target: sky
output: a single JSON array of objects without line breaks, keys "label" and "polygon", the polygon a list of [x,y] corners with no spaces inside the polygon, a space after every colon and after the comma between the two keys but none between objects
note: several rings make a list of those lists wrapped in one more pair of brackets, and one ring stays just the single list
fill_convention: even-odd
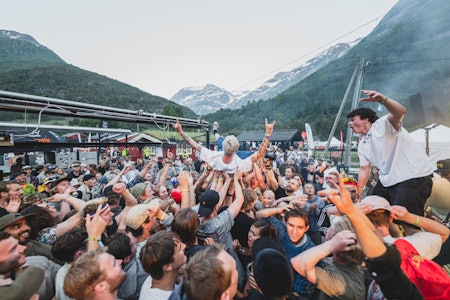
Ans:
[{"label": "sky", "polygon": [[293,69],[332,45],[341,42],[350,42],[371,32],[381,19],[395,4],[397,0],[230,0],[223,1],[203,0],[134,0],[130,1],[108,0],[0,0],[2,11],[0,29],[10,30],[29,35],[54,52],[67,63],[123,82],[152,94],[169,99],[182,88],[212,84],[230,91],[254,89],[279,72]]}]

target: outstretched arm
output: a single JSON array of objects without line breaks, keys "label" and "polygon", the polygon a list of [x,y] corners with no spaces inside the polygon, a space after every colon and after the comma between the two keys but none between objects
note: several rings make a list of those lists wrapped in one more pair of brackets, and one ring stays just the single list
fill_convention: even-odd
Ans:
[{"label": "outstretched arm", "polygon": [[401,122],[403,118],[406,114],[406,108],[398,102],[385,96],[381,93],[376,91],[370,90],[362,90],[362,93],[369,97],[359,99],[360,101],[377,102],[385,106],[390,113],[388,119],[395,129],[399,130],[401,126]]},{"label": "outstretched arm", "polygon": [[304,277],[310,282],[316,284],[316,277],[315,268],[316,264],[324,258],[335,252],[343,252],[352,250],[356,244],[356,235],[352,232],[348,230],[343,230],[335,235],[332,239],[309,249],[299,254],[290,260],[293,267],[300,275]]},{"label": "outstretched arm", "polygon": [[391,210],[391,215],[394,219],[406,222],[406,223],[413,224],[420,227],[426,231],[440,235],[443,243],[448,239],[450,231],[447,226],[428,218],[410,213],[405,207],[394,205],[396,206],[391,206],[392,212]]},{"label": "outstretched arm", "polygon": [[329,199],[341,213],[347,215],[354,229],[362,249],[365,254],[368,258],[375,258],[384,254],[387,249],[383,242],[375,232],[373,226],[369,226],[370,221],[362,211],[354,205],[351,199],[350,194],[345,187],[342,176],[339,176],[339,190],[340,194],[335,190],[330,191]]},{"label": "outstretched arm", "polygon": [[179,121],[178,119],[176,123],[172,123],[172,125],[176,132],[187,142],[188,142],[191,147],[196,150],[200,151],[202,147],[201,145],[196,142],[190,137],[184,133],[181,125]]},{"label": "outstretched arm", "polygon": [[264,155],[269,144],[271,135],[272,135],[274,126],[275,124],[275,120],[274,122],[270,124],[267,121],[267,117],[265,120],[265,136],[263,140],[262,144],[259,148],[258,152],[257,152],[250,157],[252,157],[252,161],[253,163],[262,158]]}]

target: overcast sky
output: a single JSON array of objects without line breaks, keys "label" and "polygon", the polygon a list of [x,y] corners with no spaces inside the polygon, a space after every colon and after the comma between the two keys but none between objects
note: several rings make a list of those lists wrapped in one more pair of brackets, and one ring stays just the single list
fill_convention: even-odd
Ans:
[{"label": "overcast sky", "polygon": [[[352,41],[369,33],[380,21],[376,18],[387,13],[398,0],[226,0],[222,1],[204,0],[135,0],[131,1],[107,0],[0,0],[2,15],[0,22],[0,29],[11,30],[30,35],[43,45],[52,50],[69,64],[119,80],[153,94],[169,99],[182,88],[210,83],[231,91],[255,88],[281,70],[290,70],[304,62],[308,53],[316,54],[333,44]],[[336,41],[340,37],[355,30],[352,34]],[[357,30],[361,26],[376,19],[377,20]],[[330,43],[326,48],[317,49]]]}]

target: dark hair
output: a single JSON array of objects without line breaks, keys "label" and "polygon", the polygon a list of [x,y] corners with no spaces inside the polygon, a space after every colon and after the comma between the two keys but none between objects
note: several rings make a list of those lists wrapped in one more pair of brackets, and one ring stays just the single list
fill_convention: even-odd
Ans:
[{"label": "dark hair", "polygon": [[183,277],[183,287],[188,299],[199,300],[220,299],[221,294],[231,285],[232,272],[226,268],[221,260],[216,257],[224,250],[223,244],[213,244],[194,254],[186,265]]},{"label": "dark hair", "polygon": [[196,240],[197,234],[200,228],[200,223],[198,215],[195,211],[189,208],[185,208],[180,210],[176,216],[175,216],[171,226],[172,231],[176,233],[180,236],[181,241],[186,244],[186,248],[190,247],[194,245]]},{"label": "dark hair", "polygon": [[178,237],[176,233],[168,231],[160,231],[155,234],[150,236],[146,244],[142,249],[140,254],[140,258],[143,269],[148,273],[155,279],[161,279],[164,275],[163,266],[172,262],[175,251],[176,243],[177,245],[176,239],[180,242]]},{"label": "dark hair", "polygon": [[302,175],[298,173],[294,173],[293,178],[297,176],[301,179],[302,185],[306,184],[305,183],[305,181]]},{"label": "dark hair", "polygon": [[75,257],[76,252],[80,250],[84,250],[87,248],[86,241],[88,237],[87,233],[84,229],[80,228],[76,228],[58,237],[52,247],[52,253],[55,258],[64,262],[69,263],[73,262],[76,258]]},{"label": "dark hair", "polygon": [[41,230],[47,228],[55,226],[55,221],[53,217],[47,209],[40,207],[36,205],[31,205],[23,210],[20,214],[26,215],[32,213],[36,214],[27,218],[27,223],[30,228],[30,239],[36,240]]},{"label": "dark hair", "polygon": [[7,232],[5,231],[0,231],[0,241],[3,240],[7,239],[12,236]]},{"label": "dark hair", "polygon": [[359,108],[350,112],[347,116],[349,119],[353,117],[358,116],[361,118],[359,119],[368,119],[370,123],[374,123],[378,118],[378,116],[376,112],[371,109],[363,107],[362,107],[360,108]]},{"label": "dark hair", "polygon": [[107,247],[108,247],[107,252],[114,256],[117,259],[123,259],[131,255],[132,253],[132,248],[130,242],[130,237],[125,233],[121,232],[117,232],[108,238],[108,239],[106,243]]},{"label": "dark hair", "polygon": [[285,221],[287,222],[290,218],[294,217],[301,218],[305,220],[305,224],[308,225],[309,221],[309,215],[307,211],[306,213],[306,210],[297,206],[294,206],[294,208],[286,212],[285,213]]},{"label": "dark hair", "polygon": [[371,212],[367,214],[367,216],[372,223],[376,226],[388,226],[389,224],[390,216],[390,212],[386,210],[382,209],[376,209],[378,210],[371,211]]},{"label": "dark hair", "polygon": [[275,238],[275,231],[273,226],[271,223],[264,219],[258,219],[260,220],[255,220],[252,224],[254,227],[259,229],[259,233],[260,237],[266,237]]},{"label": "dark hair", "polygon": [[296,170],[295,166],[291,165],[287,165],[285,168],[285,172],[287,168],[288,169],[291,169],[292,173],[295,174],[297,170]]}]

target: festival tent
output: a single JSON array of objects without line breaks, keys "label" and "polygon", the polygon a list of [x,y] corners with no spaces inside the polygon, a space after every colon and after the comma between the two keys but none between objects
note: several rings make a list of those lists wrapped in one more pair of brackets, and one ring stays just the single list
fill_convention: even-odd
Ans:
[{"label": "festival tent", "polygon": [[[330,149],[340,149],[341,145],[341,141],[340,141],[336,138],[333,136],[330,142],[330,146],[329,144]],[[318,141],[313,143],[315,144],[315,149],[324,149],[327,143],[327,141]]]},{"label": "festival tent", "polygon": [[437,161],[450,158],[450,128],[440,124],[432,124],[411,132],[411,135],[420,146],[425,152],[426,146],[426,132],[428,131],[429,156],[432,162],[436,165]]}]

